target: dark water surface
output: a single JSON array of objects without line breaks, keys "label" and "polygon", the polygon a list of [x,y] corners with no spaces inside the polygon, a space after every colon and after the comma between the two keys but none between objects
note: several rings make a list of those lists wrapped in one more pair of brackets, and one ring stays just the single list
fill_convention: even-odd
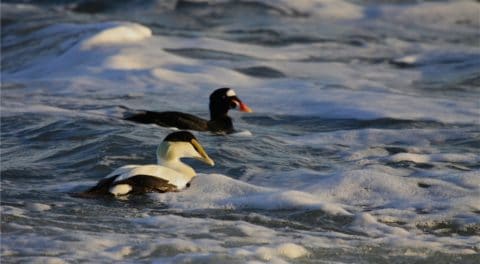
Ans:
[{"label": "dark water surface", "polygon": [[[478,263],[480,259],[480,94],[479,1],[139,1],[3,1],[1,5],[2,21],[1,49],[1,260],[7,263],[75,263],[79,262],[212,263]],[[231,112],[238,134],[226,136],[195,133],[215,163],[213,168],[196,161],[186,160],[199,173],[191,188],[182,192],[122,198],[80,199],[68,194],[86,189],[120,165],[155,163],[155,148],[171,129],[122,121],[125,108],[184,111],[208,118],[208,96],[216,87],[233,87],[241,99],[254,109],[254,114]]]}]

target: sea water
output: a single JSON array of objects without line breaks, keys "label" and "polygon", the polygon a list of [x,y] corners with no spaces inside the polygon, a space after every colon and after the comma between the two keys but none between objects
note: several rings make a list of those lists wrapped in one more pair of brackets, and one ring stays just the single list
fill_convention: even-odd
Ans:
[{"label": "sea water", "polygon": [[[372,1],[354,0],[270,1],[188,0],[154,1],[51,1],[4,1],[1,5],[2,23],[1,48],[1,261],[7,263],[343,263],[421,263],[480,263],[480,66],[479,1]],[[198,173],[190,188],[182,192],[121,198],[81,199],[68,194],[85,190],[120,165],[155,163],[155,148],[172,129],[123,121],[125,108],[186,112],[208,118],[208,95],[218,87],[232,87],[254,113],[229,112],[239,133],[225,136],[194,132],[216,164],[213,168],[191,160],[186,160]]]}]

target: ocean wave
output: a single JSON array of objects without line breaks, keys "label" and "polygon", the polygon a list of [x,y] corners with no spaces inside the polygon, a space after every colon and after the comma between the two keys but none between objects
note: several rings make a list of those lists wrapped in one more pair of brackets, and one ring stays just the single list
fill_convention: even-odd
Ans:
[{"label": "ocean wave", "polygon": [[161,194],[154,196],[159,201],[175,208],[192,209],[210,209],[215,208],[222,209],[256,209],[279,210],[300,209],[298,208],[311,209],[320,209],[332,215],[350,215],[350,213],[338,205],[324,201],[319,200],[309,194],[291,190],[277,190],[270,188],[254,186],[222,175],[213,174],[205,175],[201,174],[196,177],[191,188],[184,192],[177,194]]},{"label": "ocean wave", "polygon": [[[423,3],[394,1],[231,1],[227,0],[157,1],[46,1],[29,4],[2,3],[2,80],[1,123],[2,258],[9,262],[180,262],[272,262],[277,263],[326,261],[339,262],[388,260],[438,262],[475,262],[478,258],[480,207],[478,105],[478,27],[476,1],[431,1]],[[207,118],[209,94],[218,87],[231,86],[255,112],[248,114],[229,112],[239,133],[226,136],[195,133],[217,165],[208,167],[195,160],[186,160],[199,173],[189,189],[176,193],[82,199],[68,194],[85,190],[114,169],[127,164],[155,164],[155,148],[172,129],[122,120],[127,109],[186,112]]]}]

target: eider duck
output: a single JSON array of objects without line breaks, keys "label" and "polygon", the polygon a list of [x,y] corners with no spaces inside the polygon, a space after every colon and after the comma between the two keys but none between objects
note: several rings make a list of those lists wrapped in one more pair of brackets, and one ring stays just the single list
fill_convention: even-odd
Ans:
[{"label": "eider duck", "polygon": [[219,88],[210,95],[210,101],[209,105],[210,113],[210,120],[208,120],[186,113],[171,111],[165,112],[143,111],[134,114],[125,118],[125,120],[147,124],[153,123],[165,127],[175,127],[179,129],[183,129],[201,131],[208,131],[216,133],[232,133],[235,131],[233,126],[232,119],[227,114],[230,109],[234,109],[238,107],[238,110],[244,112],[253,112],[250,108],[237,97],[235,91],[230,88]]},{"label": "eider duck", "polygon": [[178,131],[168,135],[158,147],[156,152],[157,158],[157,164],[147,165],[128,165],[120,167],[109,174],[95,185],[81,195],[85,197],[100,195],[111,195],[118,196],[130,194],[142,194],[152,192],[157,192],[161,193],[168,192],[176,192],[189,187],[191,179],[197,175],[194,169],[180,160],[182,158],[195,158],[209,165],[213,166],[214,162],[207,154],[194,135],[186,131]]}]

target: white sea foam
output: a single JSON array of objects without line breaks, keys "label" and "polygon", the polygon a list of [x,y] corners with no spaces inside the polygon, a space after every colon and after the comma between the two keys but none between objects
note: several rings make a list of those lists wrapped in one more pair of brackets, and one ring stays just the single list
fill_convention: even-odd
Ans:
[{"label": "white sea foam", "polygon": [[[251,213],[245,221],[156,214],[152,212],[137,214],[133,224],[141,226],[139,234],[106,232],[100,234],[83,230],[43,229],[53,237],[31,233],[32,228],[27,223],[8,223],[5,228],[27,235],[2,234],[2,255],[38,255],[48,244],[50,257],[39,257],[32,262],[57,261],[57,257],[70,256],[75,260],[98,259],[105,262],[124,261],[133,256],[161,263],[182,261],[227,262],[229,256],[247,262],[286,262],[309,256],[310,252],[326,249],[354,250],[360,245],[409,249],[406,255],[422,256],[425,250],[463,254],[478,254],[479,235],[450,235],[443,225],[464,228],[479,225],[480,178],[476,163],[480,162],[478,155],[443,148],[442,144],[465,138],[465,130],[448,128],[362,129],[315,133],[304,132],[301,136],[271,136],[289,146],[328,149],[342,162],[332,164],[320,154],[312,158],[319,165],[332,166],[327,170],[291,167],[288,171],[248,168],[249,175],[240,181],[223,174],[199,174],[190,188],[179,193],[153,194],[154,201],[168,205],[168,212],[188,214],[199,209],[255,210],[266,214]],[[342,118],[365,119],[385,118],[435,120],[434,126],[443,123],[478,123],[478,98],[455,98],[427,96],[404,90],[439,73],[425,71],[424,65],[440,62],[445,58],[457,61],[477,54],[477,50],[459,45],[432,46],[427,44],[418,45],[391,38],[359,47],[338,43],[306,43],[272,47],[202,37],[192,38],[153,35],[147,26],[123,21],[84,25],[62,24],[47,27],[28,35],[27,42],[33,39],[54,39],[61,43],[58,52],[49,52],[29,62],[18,71],[1,73],[5,83],[21,83],[26,86],[3,90],[1,111],[3,117],[20,113],[39,113],[67,117],[122,116],[120,105],[143,109],[193,111],[207,115],[208,94],[216,87],[232,86],[241,98],[251,106],[258,115],[311,115],[324,118]],[[463,19],[476,21],[478,4],[472,2],[446,3],[429,2],[413,6],[393,5],[375,10],[382,19],[389,17],[435,28],[472,30],[457,23]],[[266,227],[256,223],[277,221],[267,216],[275,211],[314,212],[318,210],[330,217],[352,218],[347,227],[354,234],[323,230],[317,232],[282,228]],[[366,10],[348,1],[281,1],[282,11],[306,13],[322,18],[349,19],[365,18]],[[32,214],[50,213],[58,208],[42,203],[27,204],[1,206],[2,213],[24,222]],[[261,79],[234,70],[258,65],[274,68],[288,77],[278,79]],[[407,67],[401,71],[383,64],[367,66],[352,59],[377,53]],[[190,49],[226,53],[243,58],[230,60],[198,59],[180,52]],[[51,184],[42,190],[66,192],[79,185],[92,186],[95,181]],[[126,156],[108,156],[97,163],[108,166],[117,158],[138,158],[133,154]],[[106,106],[100,110],[86,111],[69,110],[89,104]],[[329,62],[331,54],[347,59],[347,63]],[[441,236],[422,232],[422,227],[430,228]],[[253,137],[248,130],[236,135]],[[39,48],[50,50],[42,41]],[[238,145],[235,153],[245,153]],[[318,62],[308,62],[312,58],[319,58]],[[388,147],[399,148],[391,153]]]},{"label": "white sea foam", "polygon": [[[290,242],[275,230],[241,221],[228,221],[190,217],[188,218],[172,215],[162,215],[160,216],[149,216],[135,220],[137,224],[143,225],[154,228],[160,228],[168,230],[175,230],[176,234],[176,238],[159,239],[153,243],[153,247],[163,251],[173,250],[182,253],[171,259],[172,262],[184,260],[186,257],[193,258],[199,257],[206,258],[213,257],[205,252],[227,253],[233,256],[247,260],[278,261],[283,262],[283,259],[292,259],[304,257],[310,253],[301,245]],[[212,231],[219,233],[228,232],[228,236],[239,245],[232,248],[226,247],[217,240],[208,239],[209,235]],[[191,230],[195,230],[196,237],[204,237],[206,238],[184,239],[191,234]],[[241,246],[247,241],[250,246]],[[184,226],[184,228],[178,228],[179,225]]]},{"label": "white sea foam", "polygon": [[[285,136],[279,139],[284,141],[289,144],[317,146],[325,145],[326,143],[333,144],[344,144],[355,150],[364,150],[367,145],[369,148],[388,145],[395,145],[399,143],[406,145],[413,152],[419,152],[421,148],[427,149],[431,149],[432,145],[452,140],[463,138],[466,132],[462,131],[450,130],[440,128],[436,129],[424,128],[426,129],[403,129],[399,130],[370,128],[366,129],[346,130],[341,130],[328,133],[310,133],[298,136]],[[467,159],[471,159],[470,155],[466,154]]]},{"label": "white sea foam", "polygon": [[[475,166],[479,161],[478,156],[471,153],[452,153],[446,152],[438,153],[438,145],[464,137],[466,132],[437,129],[404,129],[400,130],[359,129],[353,130],[305,134],[300,136],[277,138],[289,144],[305,146],[327,148],[339,145],[348,146],[348,150],[339,152],[339,156],[357,165],[347,169],[337,168],[334,173],[320,172],[304,169],[276,175],[275,182],[282,186],[287,186],[310,193],[319,199],[337,203],[355,213],[355,220],[351,227],[357,231],[382,236],[381,241],[401,246],[411,243],[436,250],[446,244],[459,244],[460,240],[447,241],[428,236],[416,236],[419,226],[427,226],[433,228],[440,223],[453,223],[466,227],[478,221],[478,197],[480,197],[480,181],[478,169],[472,169],[464,166]],[[401,166],[395,167],[385,166],[385,163],[401,163],[405,161],[432,166],[429,170],[417,170]],[[267,174],[265,178],[255,178],[252,183],[265,184],[271,176]],[[369,208],[369,215],[357,214],[355,208]],[[408,147],[399,147],[393,154],[388,151],[388,146],[397,146],[405,143]],[[401,229],[391,229],[391,223],[405,223]],[[298,178],[298,183],[289,183],[292,177]],[[474,243],[479,237],[473,236],[469,243]],[[405,238],[405,232],[409,233]]]},{"label": "white sea foam", "polygon": [[11,206],[2,206],[0,209],[2,213],[2,214],[6,215],[6,214],[15,216],[16,217],[24,217],[25,215],[25,210],[21,209],[17,207]]},{"label": "white sea foam", "polygon": [[466,20],[472,23],[472,28],[478,28],[480,25],[478,18],[478,10],[479,8],[478,3],[471,1],[449,1],[440,3],[434,2],[425,2],[415,5],[404,7],[386,6],[382,8],[382,15],[386,17],[404,22],[407,21],[424,25],[435,28],[446,28],[454,26],[458,29],[460,22],[464,22]]},{"label": "white sea foam", "polygon": [[269,3],[276,6],[280,3],[285,6],[289,7],[299,12],[306,14],[315,15],[327,19],[357,19],[363,17],[363,9],[355,4],[346,1],[340,0],[305,0],[293,1],[283,0],[279,1],[265,0],[261,2]]},{"label": "white sea foam", "polygon": [[[315,15],[327,19],[355,19],[363,17],[363,9],[359,6],[344,0],[300,0],[296,1],[280,0],[247,0],[246,2],[250,3],[255,2],[269,5],[290,15],[298,15],[298,13],[305,15]],[[206,2],[212,4],[228,2],[224,0],[191,0],[194,2],[204,3]]]},{"label": "white sea foam", "polygon": [[[279,245],[273,246],[263,246],[255,248],[252,253],[257,256],[262,260],[272,262],[276,262],[280,261],[277,256],[281,256],[285,257],[289,259],[293,259],[305,256],[309,253],[304,247],[291,243],[284,243]],[[249,250],[242,252],[243,255],[248,255]]]},{"label": "white sea foam", "polygon": [[[149,246],[143,249],[144,254],[157,250],[167,251],[176,250],[181,253],[168,260],[172,262],[184,260],[188,258],[200,259],[205,258],[210,259],[214,256],[205,252],[218,254],[224,253],[247,260],[254,260],[282,262],[286,259],[291,259],[308,256],[310,251],[306,248],[327,247],[353,248],[358,241],[366,238],[333,232],[323,233],[319,236],[305,232],[297,233],[297,240],[291,241],[283,231],[264,227],[241,221],[230,221],[169,215],[160,215],[158,216],[147,216],[135,220],[136,223],[153,230],[170,230],[175,233],[175,238],[160,238],[156,241],[148,243]],[[373,244],[387,244],[393,247],[408,247],[414,244],[420,250],[409,253],[413,255],[421,255],[425,248],[447,252],[459,252],[452,248],[462,245],[475,245],[480,241],[480,237],[438,237],[434,235],[422,234],[415,229],[391,226],[381,222],[374,216],[368,213],[357,213],[350,225],[350,229],[370,237]],[[230,241],[234,241],[237,246],[226,249],[220,241],[209,239],[211,232],[215,232],[217,236],[227,235]],[[473,254],[474,250],[461,250],[461,254]],[[193,234],[191,230],[195,230],[195,239],[185,239]],[[446,244],[454,247],[445,248]],[[162,235],[170,235],[166,233]]]},{"label": "white sea foam", "polygon": [[362,213],[357,215],[352,225],[352,230],[362,232],[367,235],[375,237],[382,236],[386,234],[392,234],[396,236],[402,237],[410,234],[405,230],[401,228],[388,226],[389,225],[379,223],[373,216],[367,213]]},{"label": "white sea foam", "polygon": [[231,136],[240,137],[251,137],[253,136],[252,132],[251,132],[247,130],[242,130],[244,131],[240,131],[232,133]]},{"label": "white sea foam", "polygon": [[51,206],[46,204],[38,203],[29,203],[25,205],[28,210],[35,211],[46,211],[51,209]]},{"label": "white sea foam", "polygon": [[417,163],[440,162],[464,162],[475,163],[480,162],[480,157],[471,153],[463,154],[426,154],[404,153],[398,153],[389,157],[390,160],[395,162],[404,161],[412,161]]},{"label": "white sea foam", "polygon": [[297,209],[301,208],[308,209],[320,209],[330,214],[337,215],[350,215],[350,213],[339,205],[327,201],[323,201],[307,193],[298,191],[269,188],[256,186],[227,177],[223,175],[215,174],[199,174],[193,181],[190,188],[179,193],[156,194],[152,195],[161,202],[165,203],[174,208],[191,209],[199,209],[222,208],[232,209],[236,208],[241,209],[259,209],[274,210]]},{"label": "white sea foam", "polygon": [[[156,89],[168,91],[175,87],[171,96],[173,102],[176,99],[195,102],[192,106],[198,109],[205,108],[205,102],[190,99],[204,96],[206,102],[209,91],[217,87],[233,85],[241,96],[252,105],[257,113],[298,114],[312,114],[335,118],[350,118],[367,119],[388,117],[392,118],[434,120],[451,123],[478,122],[477,104],[475,100],[452,100],[414,96],[389,92],[389,86],[400,87],[408,86],[417,81],[421,81],[423,73],[412,70],[402,72],[403,76],[397,76],[387,69],[383,68],[375,69],[335,63],[316,63],[316,67],[309,67],[308,63],[294,61],[318,55],[317,49],[323,49],[322,44],[302,44],[283,47],[265,47],[206,38],[188,38],[152,36],[150,30],[144,26],[132,23],[115,22],[82,26],[64,25],[52,26],[37,33],[46,37],[66,30],[83,32],[85,28],[97,33],[87,35],[77,44],[58,57],[44,58],[44,62],[37,61],[30,67],[13,74],[5,74],[4,79],[12,81],[27,78],[31,80],[68,80],[66,86],[62,89],[73,90],[98,87],[102,86],[102,92],[117,93],[132,92],[132,87],[140,95]],[[288,79],[274,80],[257,79],[229,69],[221,62],[207,62],[178,56],[165,51],[164,49],[189,49],[188,48],[213,50],[221,52],[233,52],[254,58],[261,54],[262,64],[277,68],[291,76],[308,77],[322,80],[322,85],[306,81]],[[240,67],[246,63],[240,61],[232,63]],[[335,84],[335,88],[321,87],[330,84]],[[411,60],[400,59],[409,63],[416,62]],[[428,58],[428,52],[420,56]]]},{"label": "white sea foam", "polygon": [[[393,247],[410,247],[414,249],[428,248],[431,250],[435,250],[449,252],[450,250],[442,248],[444,244],[449,244],[455,247],[462,244],[476,245],[480,240],[480,237],[476,236],[456,238],[454,237],[438,237],[431,235],[421,234],[420,232],[412,231],[397,227],[393,227],[379,222],[375,217],[368,213],[362,213],[357,215],[352,225],[352,230],[357,231],[369,236],[375,237],[375,243],[386,245]],[[461,254],[476,254],[475,250],[468,249],[464,249],[457,252]],[[410,251],[411,255],[421,256],[421,250],[417,252]]]},{"label": "white sea foam", "polygon": [[97,48],[100,46],[111,46],[116,44],[120,44],[124,45],[130,43],[137,42],[141,41],[146,38],[151,37],[152,33],[148,27],[143,26],[139,24],[129,23],[120,23],[116,25],[114,24],[106,29],[85,40],[81,44],[81,49],[88,49]]}]

